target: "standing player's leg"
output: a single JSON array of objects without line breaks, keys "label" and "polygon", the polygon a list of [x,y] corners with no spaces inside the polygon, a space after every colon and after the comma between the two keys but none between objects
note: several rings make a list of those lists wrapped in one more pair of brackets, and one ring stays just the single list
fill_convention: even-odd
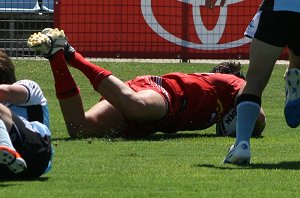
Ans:
[{"label": "standing player's leg", "polygon": [[270,78],[273,68],[283,49],[282,47],[276,47],[256,39],[253,39],[251,43],[250,52],[250,63],[246,78],[247,83],[241,94],[237,99],[237,117],[236,136],[236,140],[235,144],[231,147],[223,163],[244,164],[250,163],[251,154],[250,149],[250,140],[252,132],[254,128],[255,123],[260,113],[261,105],[261,99],[262,93]]}]

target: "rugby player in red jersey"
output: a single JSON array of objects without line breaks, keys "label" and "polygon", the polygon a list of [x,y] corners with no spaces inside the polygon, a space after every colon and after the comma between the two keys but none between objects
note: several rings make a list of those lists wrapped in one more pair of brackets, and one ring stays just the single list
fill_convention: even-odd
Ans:
[{"label": "rugby player in red jersey", "polygon": [[[49,59],[55,82],[56,95],[59,101],[63,116],[69,133],[71,137],[91,137],[118,136],[130,138],[144,137],[157,132],[170,133],[189,130],[188,131],[206,129],[218,122],[218,134],[231,135],[235,132],[235,123],[233,124],[234,128],[229,132],[222,128],[227,122],[223,120],[224,116],[233,112],[235,104],[235,99],[239,92],[243,87],[245,82],[240,71],[241,67],[240,63],[226,62],[221,64],[214,68],[214,71],[210,73],[198,73],[186,74],[177,72],[158,76],[147,75],[137,77],[124,83],[109,71],[94,64],[88,61],[72,47],[68,43],[65,35],[62,30],[46,28],[42,32],[33,34],[28,40],[28,46],[34,50],[43,52],[45,57]],[[94,89],[101,94],[102,99],[86,112],[84,110],[79,90],[67,67],[67,63],[71,66],[81,71],[89,80]],[[261,109],[261,116],[257,121],[257,127],[254,134],[260,135],[264,128],[265,124],[265,118],[264,113]]]}]

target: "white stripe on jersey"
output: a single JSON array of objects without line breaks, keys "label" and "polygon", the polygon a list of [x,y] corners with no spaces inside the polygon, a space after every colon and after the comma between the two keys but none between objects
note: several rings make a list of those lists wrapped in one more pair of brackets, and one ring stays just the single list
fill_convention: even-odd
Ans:
[{"label": "white stripe on jersey", "polygon": [[169,93],[162,87],[162,77],[158,76],[148,76],[149,78],[149,83],[161,91],[162,91],[162,92],[166,97],[169,103],[170,101]]},{"label": "white stripe on jersey", "polygon": [[257,30],[260,18],[262,12],[263,11],[259,10],[258,11],[255,16],[254,16],[252,20],[249,24],[247,28],[244,33],[244,35],[250,38],[254,38],[254,36]]},{"label": "white stripe on jersey", "polygon": [[22,106],[37,105],[45,105],[47,102],[46,98],[45,98],[41,89],[37,83],[31,80],[20,80],[13,84],[15,84],[24,85],[22,86],[26,87],[29,92],[27,98],[28,98],[26,102],[22,104],[18,104],[18,106]]},{"label": "white stripe on jersey", "polygon": [[[46,98],[45,98],[41,89],[39,85],[35,82],[31,80],[20,80],[13,84],[16,84],[21,85],[25,87],[28,92],[27,93],[27,99],[24,103],[16,105],[12,104],[6,104],[7,107],[17,115],[26,119],[27,120],[29,120],[30,114],[32,117],[32,109],[31,111],[32,106],[37,106],[41,109],[42,113],[37,115],[42,116],[38,120],[44,122],[40,124],[42,124],[46,125],[49,129],[49,123],[50,121],[49,116],[49,112]],[[42,129],[41,132],[41,136],[45,136],[42,134],[46,132]],[[43,128],[39,126],[38,126],[36,128]],[[40,131],[36,130],[34,131],[38,132]],[[27,128],[31,128],[33,127],[29,127]],[[46,134],[48,133],[47,131]]]}]

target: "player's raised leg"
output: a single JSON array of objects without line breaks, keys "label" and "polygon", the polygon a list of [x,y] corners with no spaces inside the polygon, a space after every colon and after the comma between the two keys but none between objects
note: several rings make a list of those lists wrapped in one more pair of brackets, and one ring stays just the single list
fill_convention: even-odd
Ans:
[{"label": "player's raised leg", "polygon": [[65,39],[64,52],[65,58],[68,63],[73,67],[81,71],[89,80],[94,89],[98,92],[115,107],[125,115],[127,119],[152,119],[154,120],[159,119],[165,115],[166,109],[160,107],[165,107],[165,102],[161,96],[155,92],[151,92],[152,98],[150,101],[147,96],[146,98],[144,93],[137,93],[134,91],[118,78],[113,76],[111,72],[99,66],[92,63],[84,58],[80,53],[76,52],[74,48],[67,42],[66,37],[63,32],[56,29],[52,29],[47,28],[41,32],[51,38],[54,43],[58,42],[55,40],[59,39],[61,45],[62,44],[61,40]]},{"label": "player's raised leg", "polygon": [[83,107],[82,101],[79,90],[67,66],[64,56],[63,52],[65,45],[67,41],[66,37],[63,31],[56,29],[46,28],[41,32],[32,34],[29,38],[27,43],[28,47],[29,47],[44,54],[45,58],[49,59],[54,80],[55,85],[56,97],[58,98],[63,116],[70,136],[75,137],[83,136],[87,131],[88,127],[85,126],[86,120],[85,113]]},{"label": "player's raised leg", "polygon": [[[73,49],[70,53],[66,46],[71,46],[66,42],[66,38],[62,31],[49,29],[51,30],[43,31],[47,36],[42,36],[38,33],[31,36],[28,41],[28,46],[35,50],[44,52],[49,60],[55,81],[56,94],[60,101],[64,116],[71,115],[64,119],[76,126],[80,125],[71,121],[76,119],[74,113],[72,118],[73,108],[69,108],[70,105],[61,99],[66,99],[71,100],[70,97],[74,96],[79,92],[75,83],[65,63],[65,57],[72,66],[80,70],[85,75],[86,75],[95,90],[100,93],[106,100],[126,117],[126,119],[132,120],[136,119],[153,120],[157,120],[163,117],[166,112],[166,104],[162,96],[156,92],[152,91],[138,93],[133,90],[118,78],[112,75],[110,71],[104,69],[88,61]],[[83,109],[81,107],[79,117],[87,118],[84,115]],[[99,108],[99,104],[97,106],[86,113],[88,113],[94,109]],[[59,40],[59,46],[54,44]],[[100,121],[100,115],[96,118]],[[61,43],[65,43],[66,44],[62,47]],[[148,97],[147,94],[151,94],[151,97]],[[81,123],[84,126],[87,122]],[[79,103],[79,98],[75,100]],[[66,51],[68,54],[66,57]],[[72,127],[70,124],[70,130]],[[65,55],[63,52],[64,49]]]}]

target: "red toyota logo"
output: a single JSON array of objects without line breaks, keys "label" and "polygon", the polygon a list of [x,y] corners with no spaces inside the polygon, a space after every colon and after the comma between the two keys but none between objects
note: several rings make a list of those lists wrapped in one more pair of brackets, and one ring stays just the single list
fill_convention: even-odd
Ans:
[{"label": "red toyota logo", "polygon": [[[186,11],[189,15],[190,20],[188,28],[190,33],[193,33],[194,38],[191,37],[187,40],[183,38],[177,33],[165,27],[166,26],[162,21],[163,16],[159,9],[161,7],[166,10],[166,1],[141,0],[141,10],[144,18],[149,27],[158,35],[168,41],[177,45],[193,49],[206,50],[219,50],[233,48],[241,46],[250,42],[249,38],[244,37],[243,33],[248,24],[241,25],[236,22],[241,21],[242,15],[237,14],[238,10],[248,6],[244,4],[249,4],[249,1],[241,0],[227,0],[226,5],[223,7],[216,5],[220,9],[216,9],[218,13],[214,13],[214,17],[210,16],[212,19],[206,17],[206,21],[202,20],[208,12],[214,12],[205,8],[205,0],[178,0],[174,2],[170,1],[168,2],[176,7],[178,5],[179,8],[183,6],[182,4],[186,4],[188,9]],[[249,23],[256,11],[257,7],[252,5],[256,9],[251,11],[253,15],[247,15],[247,20],[242,20]],[[159,6],[160,2],[164,4],[164,6]],[[181,25],[180,21],[175,23]],[[230,35],[230,39],[228,39],[228,35]],[[235,28],[232,28],[234,23]],[[155,13],[159,11],[159,14]],[[174,15],[175,13],[170,13]]]}]

